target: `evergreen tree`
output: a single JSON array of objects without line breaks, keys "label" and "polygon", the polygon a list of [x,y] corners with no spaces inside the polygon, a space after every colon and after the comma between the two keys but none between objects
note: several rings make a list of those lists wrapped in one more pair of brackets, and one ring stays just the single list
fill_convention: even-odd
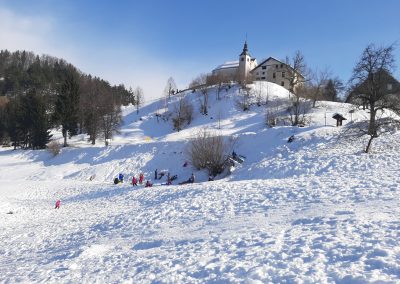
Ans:
[{"label": "evergreen tree", "polygon": [[59,93],[56,100],[54,116],[53,117],[56,123],[62,127],[62,134],[64,138],[64,147],[68,146],[67,145],[67,136],[71,137],[72,136],[77,134],[78,124],[78,118],[79,96],[79,84],[75,69],[71,66],[67,69],[66,78],[64,82],[61,86]]},{"label": "evergreen tree", "polygon": [[324,94],[327,100],[332,101],[337,101],[337,91],[336,91],[334,83],[332,79],[329,79],[325,87]]},{"label": "evergreen tree", "polygon": [[6,119],[5,106],[1,106],[0,104],[0,144],[2,144],[3,143],[5,139],[7,134],[6,131]]},{"label": "evergreen tree", "polygon": [[17,97],[17,99],[12,99],[7,105],[5,110],[6,114],[6,119],[5,123],[6,127],[6,131],[14,148],[15,149],[20,146],[23,139],[22,131],[19,126],[20,125],[19,121],[20,111],[19,112],[20,106],[20,101]]},{"label": "evergreen tree", "polygon": [[49,142],[51,137],[49,128],[50,128],[48,115],[47,115],[44,101],[41,96],[36,95],[33,90],[31,99],[30,99],[32,111],[31,112],[32,118],[31,116],[32,123],[30,131],[31,133],[30,139],[30,144],[32,149],[42,149],[46,148],[46,144]]}]

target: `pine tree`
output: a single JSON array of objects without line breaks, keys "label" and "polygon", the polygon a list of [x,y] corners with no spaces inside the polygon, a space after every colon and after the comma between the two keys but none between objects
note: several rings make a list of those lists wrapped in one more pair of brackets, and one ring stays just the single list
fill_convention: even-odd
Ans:
[{"label": "pine tree", "polygon": [[31,131],[31,139],[30,143],[32,149],[44,149],[52,136],[49,129],[50,128],[48,116],[46,112],[45,104],[42,98],[33,92],[32,94],[31,103],[32,112],[31,113],[32,117],[31,118],[32,122],[30,133]]},{"label": "pine tree", "polygon": [[68,146],[67,145],[67,136],[71,137],[72,136],[77,134],[78,124],[79,85],[76,71],[71,65],[67,71],[66,78],[60,89],[59,93],[57,96],[55,107],[54,118],[55,122],[62,126],[62,134],[64,138],[64,147]]},{"label": "pine tree", "polygon": [[333,101],[337,101],[337,91],[335,87],[335,85],[332,79],[329,79],[325,87],[324,94],[327,100]]}]

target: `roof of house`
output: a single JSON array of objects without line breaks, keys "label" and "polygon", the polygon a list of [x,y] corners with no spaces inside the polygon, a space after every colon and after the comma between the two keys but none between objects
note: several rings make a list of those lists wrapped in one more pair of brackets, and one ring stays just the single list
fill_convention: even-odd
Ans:
[{"label": "roof of house", "polygon": [[287,65],[285,63],[273,57],[268,57],[268,58],[264,60],[260,63],[253,69],[255,69],[259,67],[268,61],[272,59],[273,60],[275,60],[282,64],[283,64]]},{"label": "roof of house", "polygon": [[238,68],[239,64],[239,63],[238,59],[237,61],[229,61],[225,62],[222,64],[216,67],[214,70],[226,69],[231,68]]}]

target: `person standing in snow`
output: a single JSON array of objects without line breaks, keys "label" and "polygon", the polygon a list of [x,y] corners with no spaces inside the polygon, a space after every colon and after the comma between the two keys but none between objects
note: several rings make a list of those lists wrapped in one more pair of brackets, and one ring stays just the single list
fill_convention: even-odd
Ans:
[{"label": "person standing in snow", "polygon": [[123,180],[124,176],[121,172],[118,177],[119,181],[119,182],[123,182]]},{"label": "person standing in snow", "polygon": [[192,183],[194,183],[195,179],[195,177],[193,173],[192,172],[190,179],[189,177],[189,182]]},{"label": "person standing in snow", "polygon": [[137,186],[137,180],[134,175],[132,179],[132,184],[133,186]]},{"label": "person standing in snow", "polygon": [[233,150],[232,154],[232,158],[235,159],[237,158],[237,155],[235,151]]},{"label": "person standing in snow", "polygon": [[60,205],[61,201],[59,200],[57,200],[55,205],[55,209],[60,209]]},{"label": "person standing in snow", "polygon": [[142,184],[144,179],[144,177],[143,173],[140,173],[139,178],[139,184]]},{"label": "person standing in snow", "polygon": [[156,177],[153,179],[157,180],[158,175],[158,171],[156,168],[155,173],[154,177]]}]

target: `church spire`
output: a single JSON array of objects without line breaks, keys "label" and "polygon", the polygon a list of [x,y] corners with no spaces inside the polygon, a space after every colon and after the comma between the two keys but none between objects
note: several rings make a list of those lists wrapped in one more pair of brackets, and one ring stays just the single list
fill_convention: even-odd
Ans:
[{"label": "church spire", "polygon": [[250,55],[248,51],[247,43],[247,39],[244,44],[243,50],[241,54],[240,55],[240,56],[245,55],[251,56]]}]

